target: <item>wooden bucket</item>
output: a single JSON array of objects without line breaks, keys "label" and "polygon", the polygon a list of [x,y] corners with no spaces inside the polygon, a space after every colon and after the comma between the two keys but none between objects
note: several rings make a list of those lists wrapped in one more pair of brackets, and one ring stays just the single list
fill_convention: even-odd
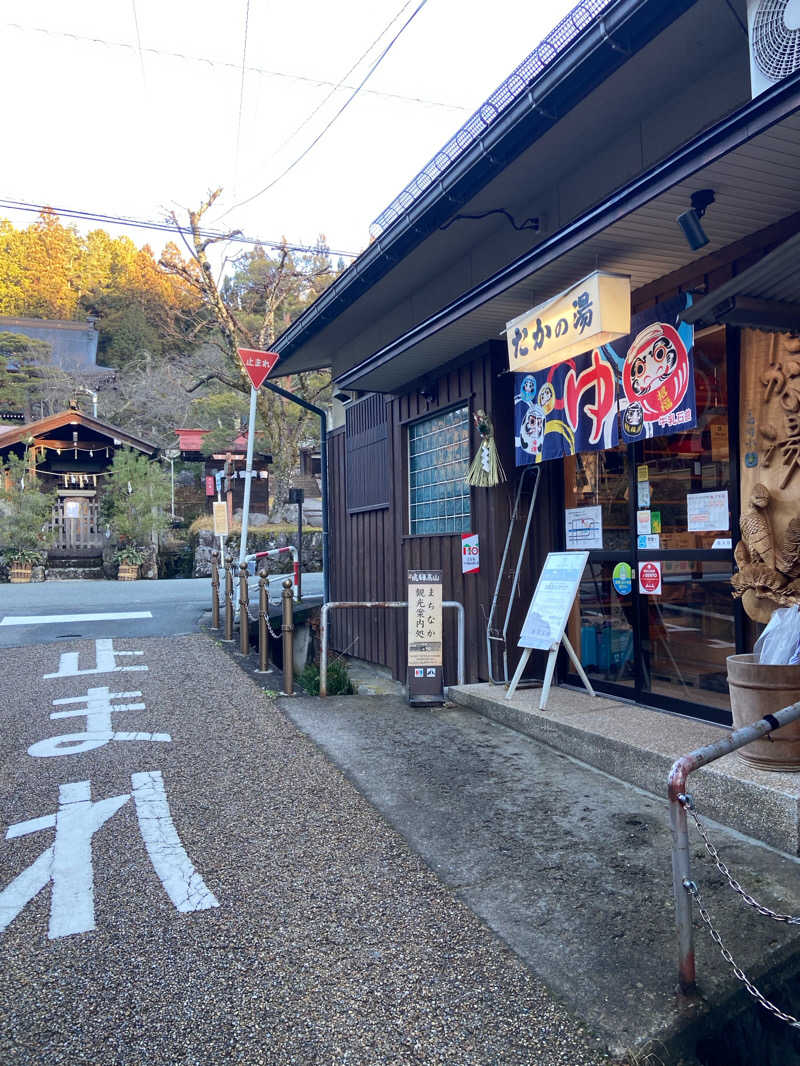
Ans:
[{"label": "wooden bucket", "polygon": [[13,562],[9,569],[9,579],[10,583],[27,583],[31,582],[32,576],[32,564],[28,563]]},{"label": "wooden bucket", "polygon": [[[728,680],[734,729],[738,729],[754,723],[767,714],[772,714],[800,700],[800,665],[763,665],[756,662],[753,654],[740,654],[727,657]],[[748,764],[765,770],[780,771],[800,771],[800,719],[783,727],[768,736],[752,742],[737,752],[738,756]]]},{"label": "wooden bucket", "polygon": [[118,580],[123,581],[133,581],[138,579],[139,573],[139,565],[120,563],[118,571]]}]

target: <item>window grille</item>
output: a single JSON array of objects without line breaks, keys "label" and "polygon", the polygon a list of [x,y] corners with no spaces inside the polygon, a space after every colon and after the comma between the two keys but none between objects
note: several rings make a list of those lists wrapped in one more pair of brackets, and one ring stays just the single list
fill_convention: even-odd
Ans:
[{"label": "window grille", "polygon": [[391,476],[388,445],[388,433],[385,401],[382,395],[374,394],[346,407],[346,434],[345,441],[347,506],[350,513],[388,507]]},{"label": "window grille", "polygon": [[410,425],[408,432],[409,462],[409,533],[418,535],[469,532],[471,523],[470,490],[464,481],[468,471],[470,435],[468,407],[464,406]]}]

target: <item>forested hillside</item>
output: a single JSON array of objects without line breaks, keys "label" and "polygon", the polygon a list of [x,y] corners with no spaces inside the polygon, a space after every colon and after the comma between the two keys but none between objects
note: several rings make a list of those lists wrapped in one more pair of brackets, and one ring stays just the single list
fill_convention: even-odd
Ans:
[{"label": "forested hillside", "polygon": [[[24,229],[0,219],[0,315],[81,320],[94,316],[99,336],[98,363],[114,368],[114,377],[100,388],[98,416],[166,447],[175,444],[174,428],[192,426],[214,430],[211,443],[222,448],[234,438],[247,418],[249,390],[235,360],[236,345],[268,349],[273,339],[337,276],[322,238],[314,249],[300,255],[285,246],[269,251],[259,246],[241,253],[241,245],[201,239],[196,233],[205,207],[189,216],[189,236],[179,234],[157,257],[149,246],[139,248],[127,236],[113,237],[100,228],[84,236],[49,210]],[[0,409],[24,405],[36,418],[63,407],[78,383],[52,365],[45,347],[0,333]],[[273,453],[278,481],[285,485],[297,461],[298,444],[319,439],[318,419],[262,389],[259,401],[260,448]],[[286,377],[279,384],[317,404],[327,400],[330,382],[327,372]]]}]

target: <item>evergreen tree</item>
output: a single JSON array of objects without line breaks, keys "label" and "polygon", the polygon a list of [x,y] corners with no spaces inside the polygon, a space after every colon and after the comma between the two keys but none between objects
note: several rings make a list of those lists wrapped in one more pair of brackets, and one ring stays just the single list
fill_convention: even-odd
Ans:
[{"label": "evergreen tree", "polygon": [[152,536],[168,528],[170,520],[167,510],[170,499],[169,477],[159,464],[130,449],[122,448],[115,452],[105,492],[102,499],[102,515],[122,543],[144,547],[151,542]]},{"label": "evergreen tree", "polygon": [[55,490],[41,490],[37,481],[31,475],[27,448],[22,458],[10,454],[0,475],[0,550],[7,560],[37,563],[43,560],[43,556],[52,542],[51,519],[56,497]]}]

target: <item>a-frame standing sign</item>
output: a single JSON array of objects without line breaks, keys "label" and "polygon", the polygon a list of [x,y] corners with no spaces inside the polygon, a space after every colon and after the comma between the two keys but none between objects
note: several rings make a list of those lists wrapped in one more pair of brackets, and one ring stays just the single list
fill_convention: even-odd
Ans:
[{"label": "a-frame standing sign", "polygon": [[539,708],[545,708],[549,694],[559,647],[563,644],[580,678],[590,695],[595,693],[576,653],[566,635],[565,628],[589,555],[588,551],[568,551],[548,554],[529,607],[518,642],[523,651],[505,698],[511,699],[524,671],[532,650],[549,651]]}]

